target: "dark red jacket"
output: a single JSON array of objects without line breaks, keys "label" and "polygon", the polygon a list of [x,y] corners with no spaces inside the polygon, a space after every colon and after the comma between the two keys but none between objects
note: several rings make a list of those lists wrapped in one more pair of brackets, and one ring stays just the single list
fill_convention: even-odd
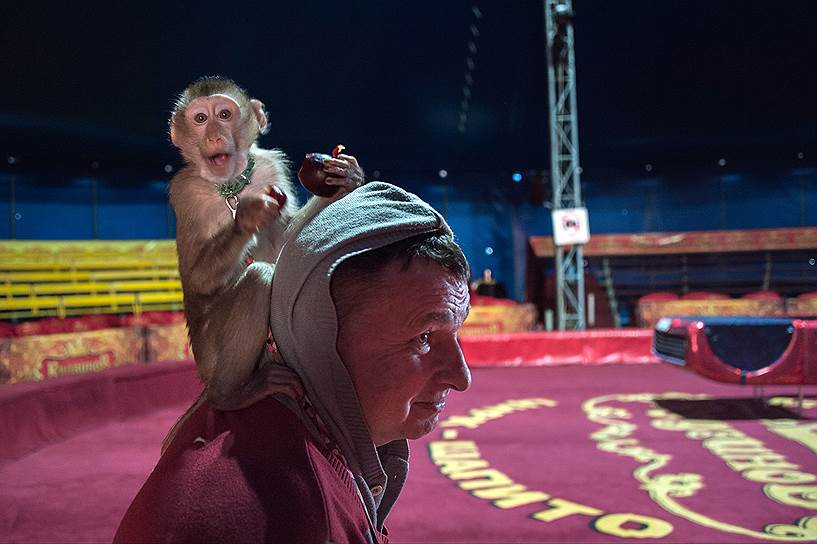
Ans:
[{"label": "dark red jacket", "polygon": [[[243,410],[225,412],[213,410],[206,401],[184,424],[127,511],[114,539],[115,543],[148,542],[174,542],[253,543],[257,542],[306,543],[371,542],[368,520],[351,474],[338,450],[324,446],[310,434],[295,414],[273,398],[267,398]],[[386,537],[378,534],[379,542],[387,542]]]}]

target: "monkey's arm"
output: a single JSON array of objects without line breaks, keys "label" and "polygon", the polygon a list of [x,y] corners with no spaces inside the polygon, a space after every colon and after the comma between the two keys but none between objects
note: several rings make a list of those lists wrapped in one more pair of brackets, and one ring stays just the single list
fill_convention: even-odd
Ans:
[{"label": "monkey's arm", "polygon": [[185,289],[197,294],[204,295],[212,294],[231,284],[244,268],[249,242],[253,236],[241,230],[233,220],[209,238],[199,237],[192,233],[185,235],[180,228],[177,234],[177,242],[180,265],[185,283]]},{"label": "monkey's arm", "polygon": [[224,224],[219,225],[219,218],[211,214],[225,211],[205,208],[190,211],[199,216],[177,224],[177,241],[182,279],[186,284],[184,288],[197,294],[210,295],[233,283],[244,268],[249,244],[254,235],[281,216],[280,210],[281,202],[267,194],[249,194],[240,198],[235,217]]}]

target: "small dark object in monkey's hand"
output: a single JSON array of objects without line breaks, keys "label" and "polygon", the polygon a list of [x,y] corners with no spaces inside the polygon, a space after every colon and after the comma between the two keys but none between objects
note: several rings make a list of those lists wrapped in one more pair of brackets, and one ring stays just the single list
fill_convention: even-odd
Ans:
[{"label": "small dark object in monkey's hand", "polygon": [[327,173],[323,169],[323,162],[330,158],[336,158],[346,148],[342,145],[337,145],[332,151],[332,156],[320,153],[307,153],[298,172],[298,177],[304,187],[313,194],[320,197],[331,197],[337,192],[339,186],[326,183],[327,177],[340,177],[336,175]]}]

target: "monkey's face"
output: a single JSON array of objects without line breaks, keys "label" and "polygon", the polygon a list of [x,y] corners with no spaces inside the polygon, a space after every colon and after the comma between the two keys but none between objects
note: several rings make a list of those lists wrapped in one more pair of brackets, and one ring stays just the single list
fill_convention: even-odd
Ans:
[{"label": "monkey's face", "polygon": [[[238,101],[226,94],[217,94],[193,99],[183,112],[183,134],[181,138],[172,133],[173,140],[188,160],[198,165],[201,177],[218,183],[236,175],[237,165],[241,153],[246,151],[257,133],[257,127],[251,126],[254,117],[250,111],[243,111]],[[248,134],[255,128],[256,134]]]}]

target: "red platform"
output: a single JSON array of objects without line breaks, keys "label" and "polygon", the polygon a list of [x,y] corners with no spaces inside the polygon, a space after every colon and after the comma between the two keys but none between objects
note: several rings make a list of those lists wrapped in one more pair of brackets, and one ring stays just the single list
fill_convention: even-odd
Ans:
[{"label": "red platform", "polygon": [[655,326],[654,352],[663,360],[719,382],[759,385],[787,384],[792,385],[817,384],[817,319],[750,317],[719,317],[692,316],[662,318]]}]

